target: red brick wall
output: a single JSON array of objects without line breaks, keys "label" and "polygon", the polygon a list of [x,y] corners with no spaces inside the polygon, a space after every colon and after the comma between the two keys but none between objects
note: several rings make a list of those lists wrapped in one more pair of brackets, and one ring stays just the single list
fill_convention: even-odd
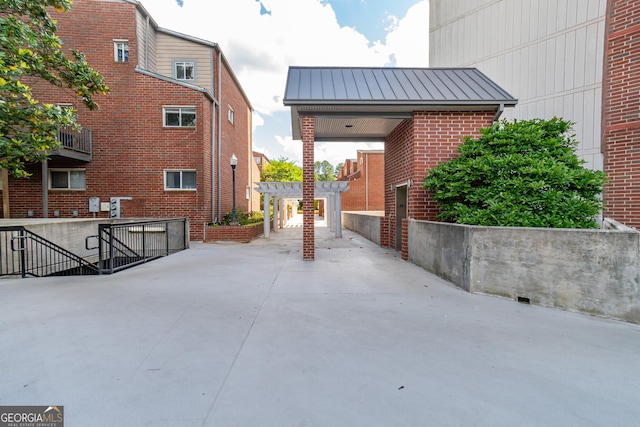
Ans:
[{"label": "red brick wall", "polygon": [[[133,197],[132,201],[121,201],[122,217],[186,217],[190,219],[191,239],[202,239],[203,223],[210,222],[215,214],[212,210],[212,138],[214,129],[211,100],[202,92],[145,75],[135,71],[138,50],[136,32],[136,6],[128,3],[75,0],[70,14],[53,14],[59,25],[58,33],[67,48],[74,48],[86,53],[89,63],[102,74],[111,91],[109,95],[96,97],[101,110],[90,112],[68,91],[61,91],[46,84],[33,82],[36,98],[53,103],[72,103],[78,110],[78,123],[93,131],[93,160],[88,163],[55,157],[50,160],[49,168],[86,168],[87,191],[49,191],[49,218],[58,209],[61,218],[70,217],[73,210],[79,210],[79,217],[93,217],[88,211],[88,198],[95,197],[106,203],[112,197]],[[222,173],[223,214],[231,209],[231,171],[228,160],[233,152],[239,160],[236,176],[237,205],[247,211],[248,204],[245,193],[248,182],[250,151],[250,109],[226,68],[222,78],[223,105],[221,165]],[[9,181],[11,216],[15,218],[26,217],[28,210],[34,210],[34,217],[42,217],[41,164],[29,166],[32,178]],[[195,106],[197,117],[196,128],[163,128],[162,106]],[[196,169],[197,191],[164,191],[164,169]],[[125,39],[129,41],[130,63],[114,63],[113,39]],[[227,124],[227,107],[230,103],[235,111],[235,125]],[[109,212],[100,212],[97,217],[107,217]]]},{"label": "red brick wall", "polygon": [[342,194],[342,211],[380,211],[384,210],[384,153],[376,153],[358,152],[358,157],[356,162],[359,172],[355,178],[349,180],[349,190]]},{"label": "red brick wall", "polygon": [[[222,72],[222,94],[220,98],[221,128],[220,160],[221,176],[220,209],[222,215],[232,211],[232,171],[230,165],[230,159],[233,153],[238,159],[238,164],[236,168],[236,207],[246,212],[251,210],[249,201],[246,197],[246,188],[249,184],[250,167],[253,157],[250,145],[251,125],[251,113],[250,108],[240,90],[235,84],[229,69],[223,61]],[[234,111],[234,121],[232,124],[228,119],[228,109],[229,105]]]},{"label": "red brick wall", "polygon": [[640,3],[636,0],[608,0],[606,23],[605,61],[603,79],[603,133],[602,144],[604,156],[604,170],[607,174],[609,181],[605,187],[604,198],[606,202],[605,215],[632,227],[640,228],[640,46]]},{"label": "red brick wall", "polygon": [[226,241],[232,241],[244,243],[248,243],[264,233],[264,223],[259,223],[245,226],[206,226],[205,229],[204,242]]},{"label": "red brick wall", "polygon": [[385,142],[385,216],[388,226],[388,245],[395,248],[396,234],[395,191],[390,187],[411,181],[408,193],[407,217],[420,220],[435,220],[438,212],[437,204],[433,201],[427,191],[420,187],[429,169],[456,156],[456,150],[465,135],[476,136],[480,128],[490,126],[493,120],[494,112],[467,112],[453,111],[451,112],[424,112],[414,113],[413,121],[406,120],[390,133]]}]

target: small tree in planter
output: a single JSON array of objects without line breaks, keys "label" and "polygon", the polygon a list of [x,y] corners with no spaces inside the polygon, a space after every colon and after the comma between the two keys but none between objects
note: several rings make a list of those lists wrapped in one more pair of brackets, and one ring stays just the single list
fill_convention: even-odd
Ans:
[{"label": "small tree in planter", "polygon": [[431,191],[441,210],[439,220],[470,225],[569,228],[599,228],[595,219],[603,207],[603,202],[600,198],[605,180],[605,173],[583,167],[584,163],[575,153],[576,144],[575,135],[570,134],[572,123],[558,118],[547,120],[537,119],[526,121],[501,121],[487,128],[480,129],[480,138],[466,137],[458,149],[459,156],[430,170],[425,178],[422,187]]}]

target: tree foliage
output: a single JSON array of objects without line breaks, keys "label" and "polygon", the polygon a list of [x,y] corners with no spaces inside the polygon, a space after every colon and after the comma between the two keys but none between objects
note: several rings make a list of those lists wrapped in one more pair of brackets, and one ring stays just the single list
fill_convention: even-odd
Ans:
[{"label": "tree foliage", "polygon": [[289,160],[288,158],[280,157],[278,160],[272,161],[268,164],[264,166],[261,175],[261,181],[266,182],[301,182],[303,179],[303,169],[296,165],[294,161]]},{"label": "tree foliage", "polygon": [[341,169],[344,167],[344,162],[339,162],[335,167],[334,173],[337,178],[340,174]]},{"label": "tree foliage", "polygon": [[579,159],[575,153],[577,142],[571,132],[572,123],[558,118],[547,120],[537,119],[526,121],[502,121],[480,131],[481,136],[476,139],[467,136],[458,149],[459,156],[430,170],[424,181],[423,187],[433,192],[433,197],[442,209],[438,219],[450,222],[491,226],[514,226],[568,228],[598,228],[595,218],[604,206],[599,197],[605,182],[605,173],[583,167],[585,162]]},{"label": "tree foliage", "polygon": [[316,161],[314,164],[314,169],[315,181],[336,181],[335,169],[333,165],[326,160],[321,161]]},{"label": "tree foliage", "polygon": [[61,40],[56,36],[57,26],[46,9],[51,6],[59,12],[69,12],[71,5],[71,0],[5,0],[0,3],[0,168],[8,169],[11,174],[17,177],[29,176],[24,167],[26,163],[44,161],[47,156],[47,150],[56,150],[61,145],[57,138],[57,131],[60,126],[77,126],[74,111],[57,105],[39,103],[32,95],[31,87],[24,82],[33,77],[41,79],[53,85],[73,91],[89,109],[95,110],[99,107],[92,97],[96,94],[104,94],[109,91],[101,75],[90,67],[83,53],[71,50],[69,60],[63,52]]}]

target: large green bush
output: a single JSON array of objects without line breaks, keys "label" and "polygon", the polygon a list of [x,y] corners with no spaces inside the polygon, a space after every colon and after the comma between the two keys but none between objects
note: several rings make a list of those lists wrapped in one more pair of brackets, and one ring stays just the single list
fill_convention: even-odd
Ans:
[{"label": "large green bush", "polygon": [[605,173],[583,167],[584,163],[575,153],[577,143],[571,131],[572,123],[558,118],[547,120],[537,119],[526,121],[500,121],[490,127],[481,129],[479,138],[466,137],[458,149],[459,156],[430,170],[424,180],[423,187],[431,191],[441,210],[439,220],[472,225],[571,228],[598,228],[595,218],[604,206],[600,196],[605,180]]}]

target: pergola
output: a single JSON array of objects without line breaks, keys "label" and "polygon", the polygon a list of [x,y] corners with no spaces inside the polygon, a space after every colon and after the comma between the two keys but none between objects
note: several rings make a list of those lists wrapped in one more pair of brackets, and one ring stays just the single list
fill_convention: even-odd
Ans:
[{"label": "pergola", "polygon": [[[257,182],[255,190],[264,195],[264,218],[268,220],[270,213],[270,200],[273,196],[273,211],[274,215],[273,224],[274,230],[278,228],[278,223],[281,222],[283,211],[282,201],[286,199],[294,199],[298,200],[303,198],[303,193],[302,182]],[[315,199],[327,199],[326,215],[327,223],[331,231],[335,231],[335,237],[342,237],[341,210],[341,193],[348,190],[348,181],[331,181],[329,182],[315,182],[314,189]],[[264,235],[267,239],[270,234],[270,221],[265,220],[264,225]]]}]

